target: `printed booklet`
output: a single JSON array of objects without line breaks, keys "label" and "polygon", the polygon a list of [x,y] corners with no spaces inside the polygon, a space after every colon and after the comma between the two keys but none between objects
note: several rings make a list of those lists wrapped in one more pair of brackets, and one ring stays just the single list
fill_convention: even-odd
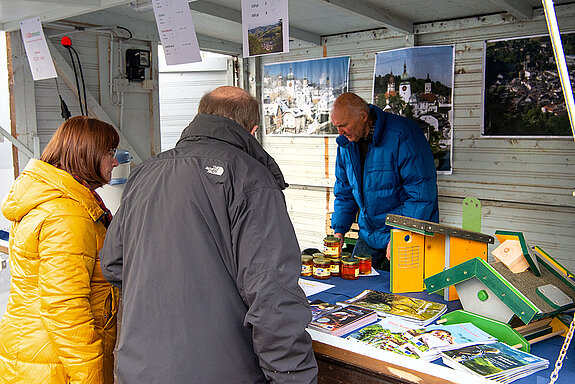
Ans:
[{"label": "printed booklet", "polygon": [[490,344],[470,346],[441,352],[444,364],[458,370],[464,371],[490,379],[503,384],[509,383],[513,381],[548,367],[550,361],[511,347],[500,342]]},{"label": "printed booklet", "polygon": [[341,336],[347,334],[376,321],[377,321],[377,315],[375,311],[350,305],[346,307],[340,308],[327,313],[311,321],[308,326],[310,328],[337,336]]},{"label": "printed booklet", "polygon": [[312,316],[312,321],[327,314],[328,313],[341,308],[343,307],[341,305],[331,304],[324,302],[320,300],[316,300],[311,302],[310,303],[311,310]]},{"label": "printed booklet", "polygon": [[437,303],[425,300],[371,290],[365,290],[360,294],[353,298],[340,303],[342,305],[352,304],[359,307],[375,310],[379,316],[383,317],[394,316],[413,322],[421,326],[425,326],[433,322],[447,311],[447,304]]},{"label": "printed booklet", "polygon": [[415,358],[420,358],[426,361],[432,361],[440,357],[440,351],[457,348],[470,345],[496,342],[497,339],[470,323],[446,325],[434,325],[418,328],[409,328],[409,322],[390,318],[356,331],[347,337],[375,347]]}]

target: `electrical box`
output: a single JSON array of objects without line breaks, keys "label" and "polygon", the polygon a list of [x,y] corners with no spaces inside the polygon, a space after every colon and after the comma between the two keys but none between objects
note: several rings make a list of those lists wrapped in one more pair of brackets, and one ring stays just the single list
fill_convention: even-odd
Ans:
[{"label": "electrical box", "polygon": [[150,51],[146,50],[138,49],[126,49],[126,72],[128,80],[133,81],[143,81],[145,78],[145,68],[150,68]]}]

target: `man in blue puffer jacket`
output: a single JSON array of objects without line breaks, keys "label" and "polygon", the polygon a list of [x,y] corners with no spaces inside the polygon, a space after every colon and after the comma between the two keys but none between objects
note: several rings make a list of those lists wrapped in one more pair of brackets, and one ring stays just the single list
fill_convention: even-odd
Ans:
[{"label": "man in blue puffer jacket", "polygon": [[359,210],[358,224],[360,229],[358,241],[354,250],[355,255],[370,254],[375,268],[389,269],[389,262],[386,256],[390,239],[390,227],[384,224],[388,213],[429,221],[438,222],[439,218],[436,169],[430,147],[422,131],[415,122],[406,118],[385,112],[376,106],[367,104],[362,98],[353,93],[344,93],[335,100],[331,114],[331,119],[339,134],[337,138],[338,148],[335,173],[336,179],[334,188],[335,200],[331,223],[336,237],[342,239],[353,223]]}]

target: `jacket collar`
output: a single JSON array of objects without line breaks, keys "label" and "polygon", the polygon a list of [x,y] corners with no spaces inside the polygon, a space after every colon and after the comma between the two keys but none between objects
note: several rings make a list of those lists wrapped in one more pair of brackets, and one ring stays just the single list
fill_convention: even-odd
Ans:
[{"label": "jacket collar", "polygon": [[200,137],[206,137],[225,142],[236,147],[245,152],[262,164],[272,173],[278,186],[283,190],[288,186],[279,167],[273,158],[266,152],[258,141],[245,129],[231,119],[219,116],[203,114],[198,114],[190,124],[183,131],[181,137],[176,146],[185,141],[190,141]]}]

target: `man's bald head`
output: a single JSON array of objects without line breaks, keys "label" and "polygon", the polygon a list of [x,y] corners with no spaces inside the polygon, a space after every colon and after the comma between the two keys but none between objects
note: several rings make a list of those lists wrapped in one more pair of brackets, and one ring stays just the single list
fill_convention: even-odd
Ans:
[{"label": "man's bald head", "polygon": [[338,134],[343,135],[350,141],[357,141],[368,136],[372,120],[369,111],[369,105],[360,97],[353,93],[344,93],[335,100],[331,113],[331,118],[332,124],[338,129]]},{"label": "man's bald head", "polygon": [[248,132],[252,132],[253,128],[259,125],[260,117],[259,105],[258,101],[241,88],[230,86],[222,86],[204,95],[200,101],[198,109],[198,113],[220,116],[228,118],[243,126]]},{"label": "man's bald head", "polygon": [[343,108],[347,109],[353,113],[360,113],[361,110],[366,110],[364,111],[369,112],[369,107],[365,100],[356,94],[355,93],[347,92],[339,96],[334,102],[332,110]]}]

